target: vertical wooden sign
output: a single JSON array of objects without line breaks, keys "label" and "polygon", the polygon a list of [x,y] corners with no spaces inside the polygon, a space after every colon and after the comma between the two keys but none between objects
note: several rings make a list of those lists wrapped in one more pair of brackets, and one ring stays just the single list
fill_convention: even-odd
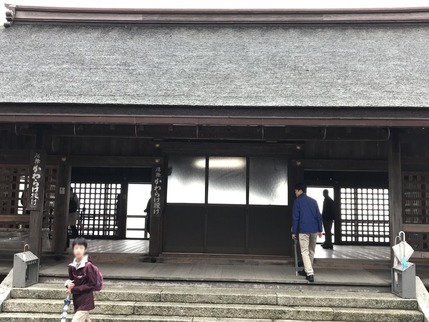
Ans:
[{"label": "vertical wooden sign", "polygon": [[166,173],[163,160],[160,158],[155,160],[155,163],[152,174],[152,182],[151,205],[151,215],[150,238],[149,251],[150,255],[155,257],[159,255],[162,251],[163,221],[163,216],[165,203],[166,189]]},{"label": "vertical wooden sign", "polygon": [[153,212],[153,216],[157,217],[158,215],[159,217],[162,212],[162,208],[163,206],[161,200],[162,202],[162,196],[164,192],[163,190],[163,186],[162,169],[160,165],[157,165],[154,170],[153,189],[152,206]]},{"label": "vertical wooden sign", "polygon": [[30,249],[36,256],[41,257],[42,249],[42,245],[41,241],[42,237],[43,213],[44,200],[45,180],[46,152],[37,150],[35,151],[31,151],[30,156],[30,176],[29,180],[27,210],[30,210],[30,222],[29,241]]},{"label": "vertical wooden sign", "polygon": [[42,210],[43,206],[44,199],[45,177],[46,155],[45,151],[32,151],[30,154],[30,171],[29,184],[27,196],[27,210]]}]

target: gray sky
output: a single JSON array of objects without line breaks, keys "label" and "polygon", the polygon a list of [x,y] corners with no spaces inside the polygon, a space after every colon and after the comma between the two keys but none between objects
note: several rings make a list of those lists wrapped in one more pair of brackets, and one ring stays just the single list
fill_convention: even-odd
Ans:
[{"label": "gray sky", "polygon": [[[429,0],[348,0],[285,0],[151,0],[144,1],[140,0],[123,0],[119,1],[105,0],[88,0],[84,1],[80,0],[61,0],[61,6],[70,7],[105,7],[128,8],[370,8],[393,7],[414,7],[429,6]],[[59,0],[9,0],[8,3],[31,5],[58,6]],[[4,21],[5,11],[4,5],[0,5],[0,21]]]}]

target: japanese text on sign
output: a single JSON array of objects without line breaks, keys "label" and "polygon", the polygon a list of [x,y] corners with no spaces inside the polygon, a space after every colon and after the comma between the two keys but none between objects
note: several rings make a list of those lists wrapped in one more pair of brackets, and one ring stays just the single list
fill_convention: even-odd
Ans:
[{"label": "japanese text on sign", "polygon": [[162,180],[161,167],[156,167],[155,170],[155,177],[153,187],[153,215],[160,215],[161,211],[161,192],[162,188],[161,183],[162,185]]},{"label": "japanese text on sign", "polygon": [[42,208],[43,204],[45,185],[45,177],[44,175],[46,154],[42,151],[32,151],[30,155],[30,171],[29,184],[27,198],[27,210],[39,210]]},{"label": "japanese text on sign", "polygon": [[41,163],[41,158],[40,153],[35,153],[32,161],[32,165],[30,195],[30,206],[32,207],[36,207],[39,201],[40,180],[40,179],[42,175],[42,169],[40,165]]}]

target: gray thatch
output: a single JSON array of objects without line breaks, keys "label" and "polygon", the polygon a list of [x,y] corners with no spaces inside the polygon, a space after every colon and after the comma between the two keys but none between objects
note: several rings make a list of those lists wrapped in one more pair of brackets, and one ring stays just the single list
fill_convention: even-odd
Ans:
[{"label": "gray thatch", "polygon": [[195,105],[298,106],[408,106],[429,107],[429,24],[413,25],[400,24],[395,25],[315,25],[229,26],[173,25],[153,26],[87,26],[17,25],[8,29],[0,28],[0,102],[44,102]]}]

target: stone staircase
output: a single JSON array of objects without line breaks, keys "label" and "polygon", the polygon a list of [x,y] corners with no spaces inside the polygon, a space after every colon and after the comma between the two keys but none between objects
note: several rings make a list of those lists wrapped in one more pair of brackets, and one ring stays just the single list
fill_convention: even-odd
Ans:
[{"label": "stone staircase", "polygon": [[[175,285],[171,283],[150,284],[125,282],[106,282],[105,289],[96,295],[96,307],[91,316],[92,321],[116,322],[123,321],[178,321],[197,322],[232,321],[236,322],[309,321],[389,321],[423,322],[423,316],[418,310],[416,301],[401,299],[391,294],[387,290],[350,288],[346,289],[325,288],[321,286],[273,286],[252,285],[228,287],[205,284],[197,284]],[[29,321],[48,322],[59,322],[66,290],[58,283],[43,283],[24,289],[12,289],[11,298],[4,302],[0,314],[0,322],[25,322]]]}]

